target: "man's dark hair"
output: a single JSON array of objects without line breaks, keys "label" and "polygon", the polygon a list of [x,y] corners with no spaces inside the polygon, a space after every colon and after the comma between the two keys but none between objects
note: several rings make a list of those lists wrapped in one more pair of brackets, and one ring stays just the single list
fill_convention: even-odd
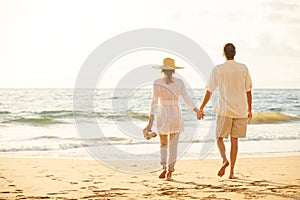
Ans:
[{"label": "man's dark hair", "polygon": [[227,59],[233,59],[236,53],[235,47],[232,43],[228,43],[224,45],[224,49],[223,50],[225,55]]}]

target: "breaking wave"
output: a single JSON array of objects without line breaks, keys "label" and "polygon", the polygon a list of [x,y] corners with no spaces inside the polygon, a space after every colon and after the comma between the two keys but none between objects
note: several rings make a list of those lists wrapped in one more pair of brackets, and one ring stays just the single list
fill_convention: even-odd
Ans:
[{"label": "breaking wave", "polygon": [[253,113],[253,115],[252,119],[250,123],[253,124],[275,124],[287,122],[299,121],[300,119],[299,117],[291,116],[279,113],[273,112],[267,112],[263,113]]}]

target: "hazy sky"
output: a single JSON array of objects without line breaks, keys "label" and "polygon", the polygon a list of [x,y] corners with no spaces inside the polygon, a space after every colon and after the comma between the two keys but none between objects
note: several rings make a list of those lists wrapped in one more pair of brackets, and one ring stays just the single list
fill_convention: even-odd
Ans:
[{"label": "hazy sky", "polygon": [[[222,47],[226,42],[233,42],[237,48],[236,60],[247,65],[252,76],[254,88],[300,88],[300,1],[282,0],[264,1],[260,0],[210,1],[189,0],[185,1],[166,0],[162,1],[154,0],[150,1],[140,0],[118,0],[96,1],[86,0],[82,1],[70,0],[0,0],[0,88],[31,87],[70,88],[74,87],[75,81],[80,68],[87,57],[93,50],[103,42],[115,35],[138,28],[160,28],[169,29],[184,34],[202,46],[215,64],[223,62]],[[161,62],[160,58],[151,63]]]}]

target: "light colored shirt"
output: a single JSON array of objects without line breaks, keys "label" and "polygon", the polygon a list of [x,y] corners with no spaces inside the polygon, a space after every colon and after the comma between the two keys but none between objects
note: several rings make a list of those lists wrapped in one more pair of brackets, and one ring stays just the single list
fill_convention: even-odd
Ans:
[{"label": "light colored shirt", "polygon": [[243,64],[237,62],[233,60],[229,60],[224,63],[216,66],[211,72],[209,79],[207,83],[207,90],[213,93],[217,88],[219,91],[219,96],[214,108],[218,115],[234,118],[242,118],[247,117],[248,104],[247,99],[247,92],[252,90],[252,83],[250,75],[247,66]]},{"label": "light colored shirt", "polygon": [[164,79],[158,79],[154,81],[153,87],[150,114],[154,114],[156,116],[156,120],[157,130],[159,134],[165,134],[183,132],[183,125],[182,113],[179,102],[179,98],[182,97],[188,109],[192,109],[196,107],[194,103],[188,94],[185,86],[184,82],[180,79],[174,77],[172,78],[173,82],[169,84],[165,83]]}]

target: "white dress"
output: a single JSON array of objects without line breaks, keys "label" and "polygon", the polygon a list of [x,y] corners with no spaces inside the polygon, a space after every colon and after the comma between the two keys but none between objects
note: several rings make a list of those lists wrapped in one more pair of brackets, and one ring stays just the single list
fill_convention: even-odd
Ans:
[{"label": "white dress", "polygon": [[184,131],[184,125],[182,117],[182,113],[181,108],[179,104],[179,97],[182,97],[188,109],[192,109],[196,107],[192,100],[187,93],[184,82],[180,79],[173,77],[173,82],[168,84],[165,83],[164,79],[159,79],[155,80],[153,86],[151,106],[150,114],[154,114],[156,119],[157,131],[160,134],[178,133]]}]

